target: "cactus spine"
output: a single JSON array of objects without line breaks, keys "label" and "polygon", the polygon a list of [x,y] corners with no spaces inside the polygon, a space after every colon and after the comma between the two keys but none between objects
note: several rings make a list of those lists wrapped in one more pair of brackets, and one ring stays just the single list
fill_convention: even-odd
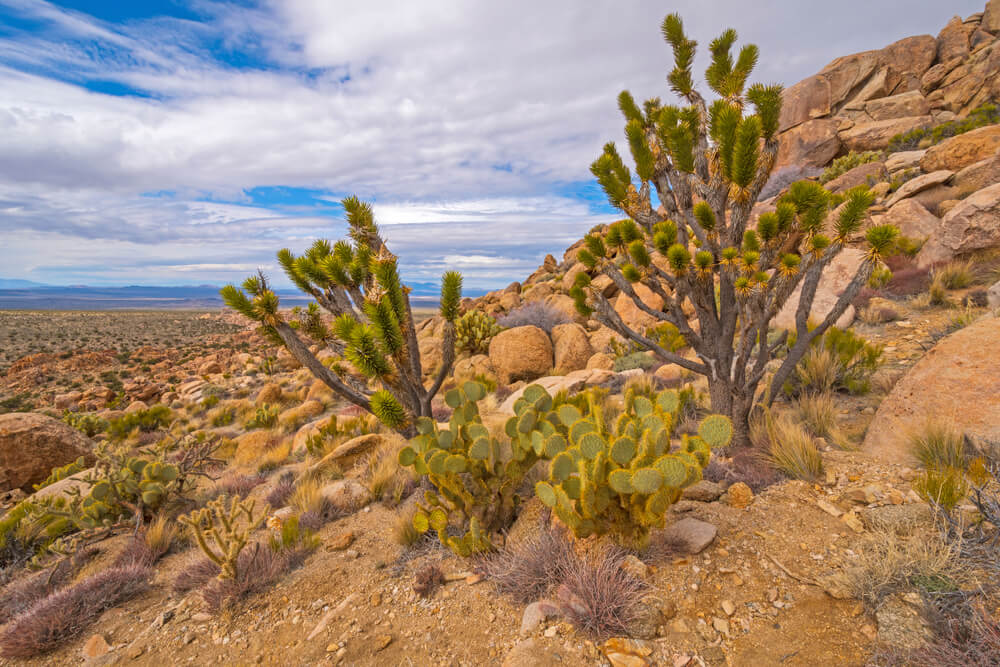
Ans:
[{"label": "cactus spine", "polygon": [[[441,541],[459,555],[466,557],[474,553],[494,549],[489,535],[506,527],[514,518],[520,500],[516,492],[527,472],[539,458],[539,452],[522,439],[512,441],[509,456],[499,441],[492,437],[482,422],[476,403],[487,394],[482,384],[467,381],[460,387],[448,391],[445,396],[446,403],[454,410],[447,430],[441,430],[436,422],[428,418],[419,418],[417,425],[418,435],[399,453],[399,462],[426,476],[436,490],[427,492],[414,518],[414,526],[419,532],[435,529]],[[465,533],[460,537],[450,535],[448,529],[451,519],[460,519]]]}]

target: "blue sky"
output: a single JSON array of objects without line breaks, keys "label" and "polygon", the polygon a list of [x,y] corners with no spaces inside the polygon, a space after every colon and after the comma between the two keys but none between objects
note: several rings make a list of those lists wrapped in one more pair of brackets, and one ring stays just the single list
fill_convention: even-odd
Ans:
[{"label": "blue sky", "polygon": [[671,57],[657,27],[667,11],[680,11],[692,36],[704,44],[729,25],[762,48],[762,61],[753,79],[791,85],[840,55],[880,47],[911,34],[936,34],[952,15],[981,11],[983,0],[804,3],[796,0],[635,2],[413,0],[358,3],[300,0],[221,1],[193,0],[42,2],[34,0],[0,0],[0,276],[57,284],[218,284],[237,280],[261,266],[282,282],[273,255],[280,246],[302,251],[314,238],[338,238],[344,230],[339,199],[350,193],[375,202],[376,215],[409,281],[434,284],[444,269],[459,268],[471,288],[496,288],[528,275],[549,251],[557,255],[592,226],[615,218],[587,169],[605,141],[623,139],[614,96],[627,87],[638,97],[670,96],[664,81]]}]

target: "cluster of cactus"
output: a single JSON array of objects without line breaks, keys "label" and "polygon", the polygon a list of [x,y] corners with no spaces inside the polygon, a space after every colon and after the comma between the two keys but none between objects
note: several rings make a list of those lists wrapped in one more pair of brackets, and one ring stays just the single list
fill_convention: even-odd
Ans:
[{"label": "cluster of cactus", "polygon": [[88,530],[110,527],[126,516],[136,516],[154,512],[165,504],[171,493],[179,489],[183,478],[181,467],[166,460],[166,451],[146,450],[131,454],[126,447],[104,442],[94,451],[97,459],[94,469],[81,480],[90,487],[85,494],[80,488],[72,488],[66,491],[67,498],[52,496],[32,503],[32,515],[47,525],[52,524],[62,530]]},{"label": "cluster of cactus", "polygon": [[245,425],[247,429],[266,428],[274,427],[277,422],[279,411],[279,407],[270,405],[266,403],[257,408],[253,416],[249,419]]},{"label": "cluster of cactus", "polygon": [[238,575],[238,560],[241,552],[248,542],[250,534],[264,522],[270,509],[266,504],[260,514],[255,513],[255,500],[240,500],[224,495],[208,503],[205,507],[180,517],[179,521],[190,528],[198,545],[207,557],[220,568],[219,580],[236,579]]},{"label": "cluster of cactus", "polygon": [[648,397],[634,390],[627,392],[625,409],[612,425],[606,423],[600,403],[591,400],[586,414],[574,405],[564,404],[552,409],[552,399],[542,387],[533,384],[515,404],[515,416],[508,421],[507,432],[517,442],[526,443],[550,461],[548,478],[535,484],[536,495],[579,537],[609,533],[622,544],[632,548],[643,548],[647,543],[650,530],[663,525],[666,510],[679,498],[684,488],[698,481],[710,458],[711,448],[727,445],[732,437],[732,422],[723,415],[710,415],[700,423],[697,436],[682,435],[678,448],[672,447],[671,436],[683,406],[684,395],[670,389]]},{"label": "cluster of cactus", "polygon": [[325,456],[333,445],[343,442],[351,438],[372,433],[375,427],[371,416],[366,415],[353,418],[338,418],[335,414],[315,433],[307,437],[305,445],[309,455],[319,459]]},{"label": "cluster of cactus", "polygon": [[484,354],[488,353],[490,342],[494,336],[500,332],[502,328],[493,317],[481,311],[472,310],[459,317],[455,324],[456,334],[456,349],[467,351],[473,354]]},{"label": "cluster of cactus", "polygon": [[[493,550],[490,534],[504,528],[514,519],[520,501],[517,492],[526,473],[539,459],[543,452],[528,439],[520,438],[512,439],[510,451],[491,435],[482,422],[477,404],[485,395],[485,388],[477,382],[466,382],[461,387],[449,390],[445,395],[445,402],[454,410],[447,430],[443,430],[430,418],[420,418],[417,423],[418,434],[399,454],[399,464],[412,468],[419,474],[426,476],[435,489],[427,491],[413,519],[414,526],[421,534],[431,529],[436,531],[441,541],[459,555],[466,557],[474,553]],[[452,517],[460,517],[465,533],[461,536],[449,535],[448,528]],[[532,425],[525,421],[525,428],[530,429]]]}]

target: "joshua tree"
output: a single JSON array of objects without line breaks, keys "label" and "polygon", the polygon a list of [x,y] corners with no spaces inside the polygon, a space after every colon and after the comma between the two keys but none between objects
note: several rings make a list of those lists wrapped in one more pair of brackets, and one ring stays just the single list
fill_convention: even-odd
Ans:
[{"label": "joshua tree", "polygon": [[[807,323],[822,271],[861,227],[873,198],[865,187],[851,190],[830,220],[831,195],[815,182],[797,182],[779,200],[775,211],[760,215],[755,229],[749,229],[752,207],[774,167],[782,89],[776,85],[745,85],[759,55],[756,45],[743,46],[735,60],[730,52],[738,36],[730,28],[710,44],[712,61],[704,77],[718,98],[710,106],[695,88],[691,72],[696,43],[685,35],[680,17],[671,13],[662,24],[663,36],[673,49],[675,65],[667,81],[688,106],[663,106],[657,97],[646,101],[641,109],[627,90],[617,100],[626,121],[625,130],[638,179],[636,183],[613,143],[609,142],[591,168],[612,204],[630,217],[611,226],[604,238],[590,234],[579,257],[587,267],[605,273],[641,311],[677,327],[698,358],[689,358],[658,345],[655,336],[628,326],[583,273],[572,290],[578,309],[653,352],[660,359],[707,377],[713,411],[732,417],[735,443],[747,443],[748,417],[769,362],[778,350],[788,346],[787,354],[770,381],[772,389],[780,388],[812,342],[839,318],[863,285],[897,233],[892,226],[870,226],[865,235],[869,249],[865,260],[823,322]],[[788,333],[769,339],[769,324],[797,287],[801,287],[793,345],[787,346]],[[662,309],[644,303],[634,286],[639,282],[664,301]],[[775,391],[768,391],[761,400],[770,404]],[[661,207],[650,202],[653,187]]]},{"label": "joshua tree", "polygon": [[[289,322],[279,310],[279,300],[262,273],[247,278],[241,289],[229,284],[220,291],[226,304],[262,325],[261,332],[274,342],[285,346],[293,357],[340,397],[374,414],[386,425],[409,437],[416,435],[415,419],[422,416],[431,417],[431,402],[451,368],[454,359],[455,337],[454,321],[458,314],[462,279],[457,272],[446,272],[442,278],[440,311],[444,321],[441,365],[429,388],[423,384],[423,370],[407,288],[400,280],[396,256],[389,251],[375,223],[371,206],[353,196],[342,200],[350,230],[350,241],[316,241],[304,255],[297,257],[286,248],[278,252],[278,259],[289,279],[301,290],[315,299],[305,311],[297,311]],[[301,334],[333,350],[337,358],[327,367],[310,349]],[[320,306],[334,317],[329,327],[321,315]],[[382,388],[370,390],[368,380],[377,382]],[[358,380],[353,373],[360,373],[365,379]]]}]

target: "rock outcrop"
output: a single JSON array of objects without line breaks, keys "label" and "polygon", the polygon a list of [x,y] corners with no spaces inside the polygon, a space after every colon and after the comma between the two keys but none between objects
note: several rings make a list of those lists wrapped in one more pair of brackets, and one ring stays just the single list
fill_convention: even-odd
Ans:
[{"label": "rock outcrop", "polygon": [[519,380],[529,381],[546,374],[553,367],[553,348],[549,337],[543,329],[528,325],[502,331],[491,340],[489,348],[489,359],[501,382],[509,383]]},{"label": "rock outcrop", "polygon": [[88,464],[94,462],[92,442],[80,432],[61,421],[38,413],[8,413],[0,416],[0,492],[16,489],[32,492],[32,486],[46,479],[53,468],[63,466],[82,456]]}]

